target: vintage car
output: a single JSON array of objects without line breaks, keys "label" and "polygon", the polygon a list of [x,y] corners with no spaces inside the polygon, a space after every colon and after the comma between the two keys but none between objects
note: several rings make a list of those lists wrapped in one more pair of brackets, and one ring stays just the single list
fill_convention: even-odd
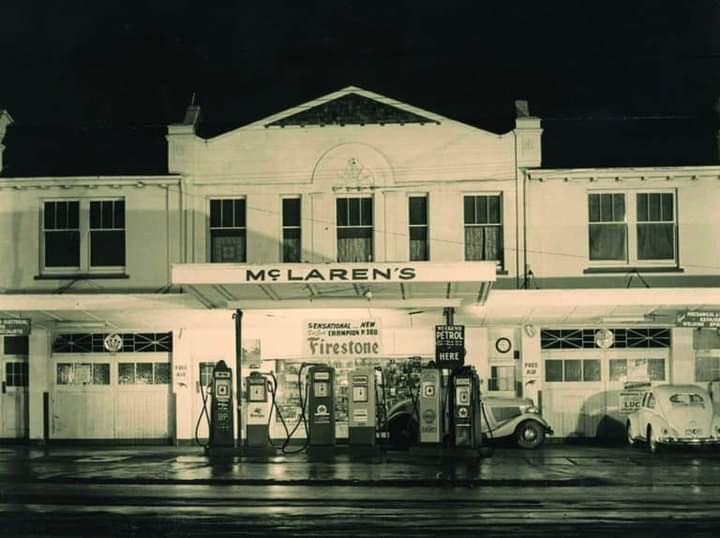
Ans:
[{"label": "vintage car", "polygon": [[709,393],[704,389],[696,385],[680,385],[667,384],[652,387],[644,393],[639,409],[628,416],[626,424],[627,441],[631,446],[640,441],[646,443],[652,453],[657,452],[661,446],[676,445],[697,446],[720,445],[720,416],[716,416],[713,411],[713,405]]},{"label": "vintage car", "polygon": [[[519,448],[534,449],[542,445],[546,435],[554,433],[552,429],[543,418],[531,399],[491,397],[485,397],[481,399],[483,408],[482,425],[482,432],[485,437],[491,439],[512,438]],[[406,400],[393,407],[388,414],[387,428],[391,445],[396,448],[406,448],[418,443],[417,412],[412,400]]]}]

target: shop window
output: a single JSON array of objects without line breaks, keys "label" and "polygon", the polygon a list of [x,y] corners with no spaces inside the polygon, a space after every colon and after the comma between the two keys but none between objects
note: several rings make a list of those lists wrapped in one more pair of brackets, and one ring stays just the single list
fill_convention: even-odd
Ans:
[{"label": "shop window", "polygon": [[609,359],[609,381],[617,381],[621,382],[627,380],[627,359]]},{"label": "shop window", "polygon": [[[671,344],[671,329],[663,328],[612,328],[613,340],[611,349],[636,348],[669,348]],[[597,348],[595,336],[597,329],[542,329],[541,334],[541,349],[593,349]]]},{"label": "shop window", "polygon": [[493,195],[472,195],[464,196],[465,257],[469,261],[495,261],[500,269],[502,268],[503,260],[502,200],[499,194]]},{"label": "shop window", "polygon": [[23,336],[4,336],[4,355],[14,355],[27,356],[29,353],[29,337],[25,335]]},{"label": "shop window", "polygon": [[[56,335],[53,344],[53,353],[108,353],[104,346],[104,341],[109,333],[64,333]],[[172,332],[168,333],[123,333],[119,335],[122,339],[123,345],[118,353],[141,353],[172,352]]]},{"label": "shop window", "polygon": [[576,359],[554,360],[550,359],[545,361],[545,380],[548,382],[594,382],[601,381],[601,364],[599,359]]},{"label": "shop window", "polygon": [[695,382],[708,382],[718,380],[720,380],[720,357],[708,356],[697,356],[695,362]]},{"label": "shop window", "polygon": [[418,196],[410,196],[408,200],[409,208],[409,257],[410,261],[425,261],[429,260],[429,237],[428,214],[428,199],[427,195],[422,195]]},{"label": "shop window", "polygon": [[211,199],[210,204],[210,262],[246,262],[246,199]]},{"label": "shop window", "polygon": [[86,200],[57,200],[45,201],[43,207],[43,268],[49,272],[107,270],[123,271],[126,263],[125,226],[125,201],[121,199],[97,200]]},{"label": "shop window", "polygon": [[56,385],[110,385],[110,367],[109,363],[57,363],[57,372]]},{"label": "shop window", "polygon": [[515,391],[515,370],[514,366],[491,366],[491,375],[488,384],[488,389],[491,391]]},{"label": "shop window", "polygon": [[656,359],[658,358],[646,359],[610,359],[609,364],[609,375],[610,381],[616,381],[620,382],[631,381],[665,381],[665,359]]},{"label": "shop window", "polygon": [[676,258],[676,216],[674,191],[660,191],[658,192],[592,192],[588,194],[589,238],[589,260],[598,262],[637,263],[657,262],[661,263],[674,262]]},{"label": "shop window", "polygon": [[351,197],[347,198],[337,198],[336,203],[337,245],[337,262],[368,262],[373,260],[373,201],[371,197]]},{"label": "shop window", "polygon": [[291,198],[282,198],[282,262],[300,262],[302,258],[301,241],[301,200],[298,196]]},{"label": "shop window", "polygon": [[118,383],[122,385],[162,385],[169,384],[170,380],[170,376],[169,363],[136,362],[138,363],[118,363]]},{"label": "shop window", "polygon": [[28,366],[27,362],[7,362],[5,366],[5,382],[7,387],[24,387],[28,386]]},{"label": "shop window", "polygon": [[201,362],[199,365],[199,374],[200,382],[203,387],[209,387],[212,382],[212,376],[214,369],[216,365],[216,362]]}]

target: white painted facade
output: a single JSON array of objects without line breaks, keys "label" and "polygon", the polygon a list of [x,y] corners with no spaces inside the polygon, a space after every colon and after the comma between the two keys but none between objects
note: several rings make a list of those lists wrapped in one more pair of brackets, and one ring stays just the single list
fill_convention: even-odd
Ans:
[{"label": "white painted facade", "polygon": [[[720,309],[718,250],[710,230],[717,229],[720,167],[566,170],[542,170],[540,119],[520,116],[513,131],[499,136],[361,89],[351,87],[205,141],[196,134],[199,111],[191,107],[183,123],[168,127],[168,176],[0,178],[0,317],[32,317],[29,358],[2,355],[1,363],[28,361],[29,386],[4,391],[1,402],[9,418],[3,420],[0,437],[190,442],[201,410],[200,364],[223,359],[233,367],[235,354],[234,308],[244,310],[243,340],[260,340],[263,360],[303,360],[302,325],[308,319],[381,318],[386,358],[434,357],[434,325],[443,323],[442,308],[456,307],[456,322],[466,325],[467,361],[478,369],[486,390],[509,396],[520,394],[536,399],[559,436],[595,436],[605,415],[616,418],[621,381],[610,376],[611,360],[664,359],[664,381],[695,382],[697,355],[715,357],[712,339],[701,340],[697,331],[674,327],[674,313],[690,309]],[[218,279],[212,261],[211,200],[244,200],[245,265],[283,266],[283,199],[299,198],[301,257],[295,263],[324,266],[338,259],[336,199],[362,197],[372,199],[372,264],[465,264],[465,246],[464,200],[473,195],[498,196],[501,201],[502,254],[496,275],[477,277],[476,282],[494,283],[489,295],[479,297],[479,288],[453,280],[388,288],[349,284],[288,287],[285,283],[242,287]],[[637,192],[667,192],[673,194],[677,254],[670,262],[597,264],[588,258],[588,193],[626,192],[629,208]],[[543,330],[611,328],[667,328],[672,332],[669,347],[651,349],[543,349]],[[80,266],[65,272],[44,266],[44,204],[48,201],[79,201]],[[109,269],[91,267],[91,201],[124,200],[125,266]],[[172,351],[156,353],[61,353],[53,351],[59,334],[172,333]],[[407,115],[414,121],[293,123],[293,119],[351,94]],[[410,196],[426,196],[429,261],[410,261]],[[566,360],[599,360],[599,381],[547,381],[546,364]],[[60,385],[59,364],[108,364],[108,384]],[[120,383],[120,364],[167,364],[172,377],[165,384]],[[172,274],[207,269],[211,280],[195,285]],[[496,346],[499,338],[511,341],[509,350]]]}]

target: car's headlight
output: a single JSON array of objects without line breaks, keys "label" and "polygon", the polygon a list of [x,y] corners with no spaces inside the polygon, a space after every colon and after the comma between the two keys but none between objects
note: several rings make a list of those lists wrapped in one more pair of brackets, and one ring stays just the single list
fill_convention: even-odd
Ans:
[{"label": "car's headlight", "polygon": [[534,414],[540,414],[540,410],[537,407],[533,406],[529,406],[531,407],[526,408],[525,412],[527,413]]}]

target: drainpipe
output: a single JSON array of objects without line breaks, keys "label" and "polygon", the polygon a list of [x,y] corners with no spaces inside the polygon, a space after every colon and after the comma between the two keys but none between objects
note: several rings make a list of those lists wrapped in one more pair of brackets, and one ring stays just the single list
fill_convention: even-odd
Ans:
[{"label": "drainpipe", "polygon": [[528,265],[527,258],[528,260],[527,245],[527,198],[526,193],[528,186],[528,181],[527,170],[523,170],[523,250],[524,272],[524,288],[527,289],[528,285]]},{"label": "drainpipe", "polygon": [[242,310],[237,309],[233,315],[235,323],[235,338],[236,358],[235,362],[236,382],[236,398],[237,420],[237,440],[236,448],[242,448],[242,320],[243,314]]}]

